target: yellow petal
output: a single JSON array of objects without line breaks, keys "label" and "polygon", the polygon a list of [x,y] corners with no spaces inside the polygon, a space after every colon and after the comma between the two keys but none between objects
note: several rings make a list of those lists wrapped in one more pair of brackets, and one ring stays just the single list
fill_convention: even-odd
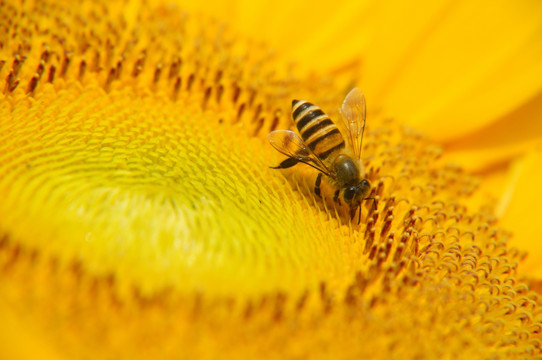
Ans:
[{"label": "yellow petal", "polygon": [[[450,2],[444,6],[406,51],[393,57],[394,62],[385,68],[379,68],[380,58],[371,54],[375,51],[368,47],[366,76],[367,92],[374,92],[377,98],[382,98],[382,105],[391,116],[401,115],[410,123],[436,139],[447,141],[477,130],[521,106],[541,91],[542,64],[539,60],[542,56],[542,2],[471,2]],[[379,45],[395,47],[395,34],[402,31],[402,25],[409,29],[409,17],[405,16],[402,23],[389,26],[390,30],[382,34]]]},{"label": "yellow petal", "polygon": [[478,131],[449,143],[446,147],[446,158],[472,171],[482,172],[509,161],[526,152],[542,140],[542,123],[538,120],[542,112],[542,94],[540,94],[525,105],[517,109],[508,115]]},{"label": "yellow petal", "polygon": [[514,235],[511,242],[514,246],[528,251],[528,256],[521,266],[521,270],[531,276],[542,278],[542,268],[540,265],[540,260],[542,256],[542,245],[539,240],[539,235],[542,231],[542,225],[540,221],[540,213],[537,209],[542,200],[542,193],[540,190],[540,184],[542,184],[542,174],[540,170],[542,166],[542,153],[539,148],[530,152],[525,156],[519,159],[513,164],[507,184],[507,186],[498,208],[498,215],[502,217],[501,226],[509,229],[513,229]]}]

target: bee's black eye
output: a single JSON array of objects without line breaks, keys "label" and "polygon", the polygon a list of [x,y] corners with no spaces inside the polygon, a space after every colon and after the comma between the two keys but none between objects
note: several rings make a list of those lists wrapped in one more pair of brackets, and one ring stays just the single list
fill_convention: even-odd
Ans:
[{"label": "bee's black eye", "polygon": [[362,186],[365,187],[369,187],[370,185],[369,181],[365,179],[363,179],[361,183]]}]

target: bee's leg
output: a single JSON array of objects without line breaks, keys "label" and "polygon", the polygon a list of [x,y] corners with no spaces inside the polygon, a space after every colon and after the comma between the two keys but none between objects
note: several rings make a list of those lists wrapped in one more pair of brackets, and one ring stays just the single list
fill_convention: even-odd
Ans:
[{"label": "bee's leg", "polygon": [[377,209],[376,201],[374,197],[369,197],[362,199],[365,200],[373,200],[373,204],[374,210],[378,210]]},{"label": "bee's leg", "polygon": [[316,180],[315,185],[314,191],[317,196],[321,198],[321,194],[320,187],[321,183],[322,173],[318,173]]},{"label": "bee's leg", "polygon": [[333,200],[337,203],[338,203],[339,207],[341,205],[340,198],[339,200],[340,189],[337,189],[334,194]]},{"label": "bee's leg", "polygon": [[289,158],[283,161],[276,167],[270,167],[273,169],[284,169],[289,168],[297,164],[298,162],[299,161],[292,157]]},{"label": "bee's leg", "polygon": [[[352,207],[354,206],[350,207],[350,216],[351,220],[353,220],[355,216],[357,208],[358,207]],[[360,213],[361,215],[361,210]]]}]

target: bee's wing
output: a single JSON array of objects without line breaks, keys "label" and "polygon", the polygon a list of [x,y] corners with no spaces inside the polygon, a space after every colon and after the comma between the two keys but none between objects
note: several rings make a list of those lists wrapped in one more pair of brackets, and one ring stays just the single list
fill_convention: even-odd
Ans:
[{"label": "bee's wing", "polygon": [[366,107],[365,98],[362,92],[358,88],[354,88],[349,92],[344,101],[340,110],[346,128],[349,145],[356,156],[361,157],[361,151],[366,115]]},{"label": "bee's wing", "polygon": [[303,141],[294,131],[288,130],[276,130],[268,133],[268,140],[273,147],[281,153],[298,161],[306,164],[329,176],[331,175],[331,173],[324,163],[307,147]]}]

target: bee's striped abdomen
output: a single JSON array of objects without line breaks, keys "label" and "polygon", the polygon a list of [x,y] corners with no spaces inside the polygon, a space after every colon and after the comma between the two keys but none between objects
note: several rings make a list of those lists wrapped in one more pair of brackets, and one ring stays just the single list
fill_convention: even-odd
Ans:
[{"label": "bee's striped abdomen", "polygon": [[303,100],[292,100],[292,116],[295,124],[304,142],[320,159],[324,160],[341,151],[345,146],[343,138],[339,130],[332,120],[317,106]]}]

